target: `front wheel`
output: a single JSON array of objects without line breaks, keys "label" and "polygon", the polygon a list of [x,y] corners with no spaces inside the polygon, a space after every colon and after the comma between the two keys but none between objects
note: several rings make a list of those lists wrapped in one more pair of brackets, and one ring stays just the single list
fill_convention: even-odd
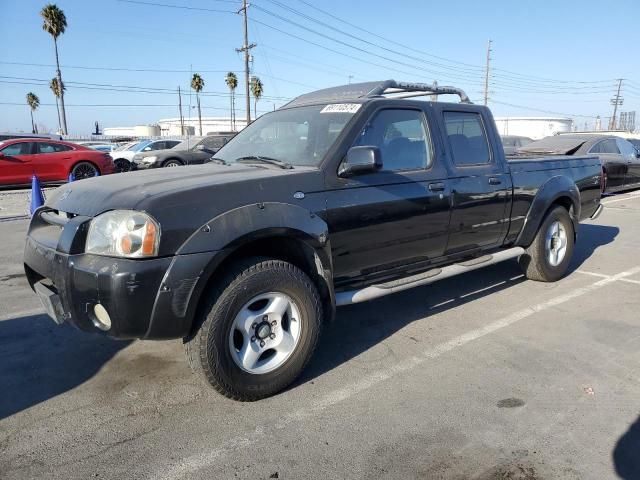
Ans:
[{"label": "front wheel", "polygon": [[304,272],[290,263],[275,259],[253,258],[240,263],[215,287],[207,293],[204,306],[200,311],[196,331],[185,340],[185,349],[191,368],[218,391],[227,397],[243,401],[254,401],[274,394],[285,388],[295,380],[309,361],[316,346],[321,328],[322,308],[317,288]]},{"label": "front wheel", "polygon": [[526,249],[526,253],[520,257],[519,262],[526,277],[533,280],[548,282],[557,281],[566,274],[573,254],[574,244],[574,227],[568,211],[561,206],[557,206],[548,212],[538,231],[532,244]]},{"label": "front wheel", "polygon": [[175,167],[182,166],[182,164],[180,161],[176,160],[167,160],[163,165],[163,167]]},{"label": "front wheel", "polygon": [[124,159],[118,159],[114,161],[115,172],[118,173],[122,173],[127,172],[131,170],[131,164],[128,160]]}]

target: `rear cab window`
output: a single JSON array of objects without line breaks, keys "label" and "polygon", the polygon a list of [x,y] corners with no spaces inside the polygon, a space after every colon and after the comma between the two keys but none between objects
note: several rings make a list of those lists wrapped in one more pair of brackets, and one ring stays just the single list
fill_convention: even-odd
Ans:
[{"label": "rear cab window", "polygon": [[443,117],[447,138],[452,155],[453,162],[458,167],[465,167],[491,164],[492,159],[487,134],[482,117],[479,113],[473,112],[451,111],[443,111]]}]

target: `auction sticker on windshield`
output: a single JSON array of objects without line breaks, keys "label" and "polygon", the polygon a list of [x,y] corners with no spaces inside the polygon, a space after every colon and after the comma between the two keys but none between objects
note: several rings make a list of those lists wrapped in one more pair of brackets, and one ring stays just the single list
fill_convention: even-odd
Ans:
[{"label": "auction sticker on windshield", "polygon": [[322,109],[320,113],[356,113],[362,104],[344,103],[342,104],[331,104],[327,105]]}]

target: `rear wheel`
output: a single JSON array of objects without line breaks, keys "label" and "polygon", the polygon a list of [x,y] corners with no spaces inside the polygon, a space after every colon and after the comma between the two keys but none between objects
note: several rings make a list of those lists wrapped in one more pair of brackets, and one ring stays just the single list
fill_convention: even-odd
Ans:
[{"label": "rear wheel", "polygon": [[205,305],[200,311],[197,330],[185,340],[185,350],[192,369],[224,396],[243,401],[252,401],[272,395],[285,388],[298,377],[308,362],[316,346],[321,328],[322,310],[319,294],[314,284],[304,272],[292,264],[280,260],[253,258],[240,263],[215,287],[206,293]]},{"label": "rear wheel", "polygon": [[74,166],[71,172],[75,180],[79,180],[96,176],[100,173],[96,166],[89,162],[82,161],[84,162],[80,162]]},{"label": "rear wheel", "polygon": [[541,225],[532,244],[526,249],[526,253],[520,257],[519,262],[526,277],[533,280],[549,282],[558,280],[565,275],[570,263],[574,247],[574,227],[568,211],[564,207],[558,206],[549,211]]}]

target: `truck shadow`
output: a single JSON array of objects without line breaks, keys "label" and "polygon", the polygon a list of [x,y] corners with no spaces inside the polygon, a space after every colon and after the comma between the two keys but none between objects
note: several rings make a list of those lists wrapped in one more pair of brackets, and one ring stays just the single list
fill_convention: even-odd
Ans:
[{"label": "truck shadow", "polygon": [[[414,321],[449,309],[464,305],[478,298],[507,289],[516,284],[527,281],[516,261],[508,261],[456,277],[446,279],[428,286],[412,289],[369,302],[339,308],[335,322],[326,326],[313,359],[296,385],[310,381],[359,355],[373,347]],[[617,227],[588,224],[581,224],[579,234],[579,238],[570,267],[570,273],[577,269],[600,247],[612,242],[620,231]]]},{"label": "truck shadow", "polygon": [[618,441],[612,455],[615,468],[617,475],[622,479],[627,480],[631,480],[640,478],[640,416]]},{"label": "truck shadow", "polygon": [[44,313],[0,321],[0,419],[10,416],[72,389],[80,385],[95,375],[116,353],[129,345],[131,341],[117,341],[79,331],[69,326],[56,326]]}]

